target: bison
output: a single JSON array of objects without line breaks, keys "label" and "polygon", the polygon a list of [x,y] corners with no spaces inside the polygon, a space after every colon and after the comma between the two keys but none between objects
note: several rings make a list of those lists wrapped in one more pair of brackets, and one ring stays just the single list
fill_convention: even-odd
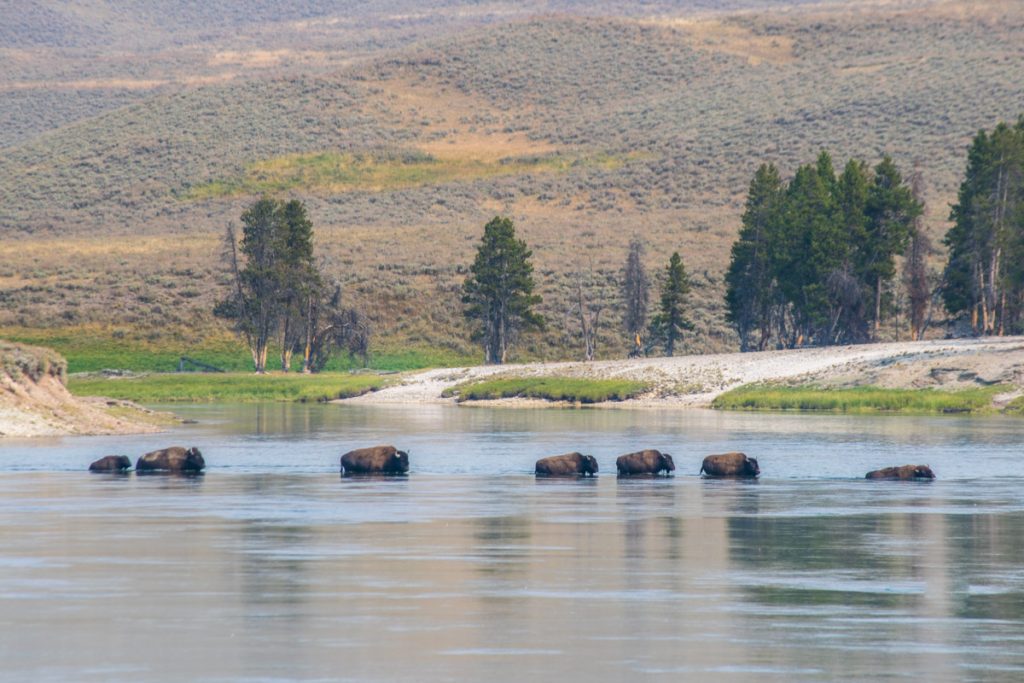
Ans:
[{"label": "bison", "polygon": [[901,466],[886,467],[882,469],[869,472],[865,475],[865,479],[913,480],[918,479],[931,480],[936,477],[928,465],[905,465]]},{"label": "bison", "polygon": [[728,476],[735,477],[756,477],[761,473],[756,458],[751,458],[740,452],[731,452],[723,454],[709,455],[703,459],[700,473],[716,477]]},{"label": "bison", "polygon": [[136,466],[136,471],[141,474],[163,472],[182,474],[199,474],[205,467],[205,462],[202,455],[198,449],[194,447],[186,449],[179,446],[174,446],[145,454],[138,459]]},{"label": "bison", "polygon": [[107,455],[91,463],[89,467],[89,472],[114,473],[121,473],[125,472],[131,468],[131,461],[126,455]]},{"label": "bison", "polygon": [[340,462],[343,475],[354,474],[404,474],[408,472],[409,466],[408,453],[397,450],[394,446],[386,445],[357,449],[346,453],[342,456]]},{"label": "bison", "polygon": [[537,460],[535,470],[535,475],[564,476],[580,476],[595,475],[598,471],[598,465],[596,460],[593,456],[583,455],[577,452],[547,457]]},{"label": "bison", "polygon": [[619,476],[630,475],[640,475],[645,474],[656,475],[663,471],[668,475],[676,469],[671,455],[652,449],[626,454],[618,457],[616,461]]}]

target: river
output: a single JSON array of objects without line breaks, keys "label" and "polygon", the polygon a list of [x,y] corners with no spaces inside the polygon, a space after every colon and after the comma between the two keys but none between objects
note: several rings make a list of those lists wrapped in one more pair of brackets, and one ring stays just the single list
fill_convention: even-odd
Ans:
[{"label": "river", "polygon": [[[1024,422],[1008,419],[807,416],[635,410],[505,410],[442,406],[397,407],[277,404],[249,406],[175,406],[174,411],[199,421],[162,435],[6,440],[0,446],[0,681],[160,682],[649,680],[740,681],[1018,681],[1024,679],[1024,495],[1019,463]],[[111,453],[139,454],[170,444],[200,447],[209,465],[205,476],[188,478],[91,475],[84,471],[92,459]],[[351,447],[390,442],[410,452],[410,476],[386,479],[341,479],[337,458]],[[591,480],[537,480],[529,473],[536,458],[574,449],[597,456],[602,474]],[[614,456],[646,446],[672,452],[678,469],[673,478],[617,480]],[[702,455],[739,449],[759,458],[760,481],[713,481],[696,477]],[[939,478],[932,483],[864,481],[868,469],[903,463],[928,463]]]}]

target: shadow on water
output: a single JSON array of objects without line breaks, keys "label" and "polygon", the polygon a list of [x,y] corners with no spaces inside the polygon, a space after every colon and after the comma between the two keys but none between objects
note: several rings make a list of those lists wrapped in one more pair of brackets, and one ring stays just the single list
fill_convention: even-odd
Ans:
[{"label": "shadow on water", "polygon": [[354,482],[375,483],[385,482],[392,483],[408,483],[410,479],[409,473],[365,473],[341,472],[339,476],[342,481]]},{"label": "shadow on water", "polygon": [[540,487],[549,486],[556,488],[567,487],[571,486],[580,487],[588,486],[596,488],[599,484],[599,479],[601,475],[592,476],[574,475],[569,476],[547,475],[535,475],[531,472],[535,484]]},{"label": "shadow on water", "polygon": [[176,491],[198,491],[207,478],[204,472],[192,472],[184,473],[152,471],[153,472],[136,472],[135,481],[142,482],[144,486],[152,486],[161,490]]}]

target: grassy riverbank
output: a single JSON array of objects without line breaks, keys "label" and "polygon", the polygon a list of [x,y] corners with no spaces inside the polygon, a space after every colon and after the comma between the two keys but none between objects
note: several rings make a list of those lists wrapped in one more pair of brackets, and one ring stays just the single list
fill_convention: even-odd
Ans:
[{"label": "grassy riverbank", "polygon": [[274,373],[263,375],[248,373],[224,373],[206,374],[175,373],[171,374],[150,374],[133,377],[71,377],[68,382],[68,389],[76,396],[102,396],[149,404],[180,402],[220,402],[229,403],[270,401],[309,402],[324,401],[355,396],[382,388],[388,383],[389,378],[374,374],[327,373],[311,375]]},{"label": "grassy riverbank", "polygon": [[713,408],[729,410],[829,412],[863,414],[882,413],[917,414],[984,414],[997,412],[992,403],[994,396],[1007,391],[1007,387],[997,386],[958,390],[916,389],[892,389],[869,386],[846,388],[800,387],[755,384],[743,386],[720,395],[712,403]]},{"label": "grassy riverbank", "polygon": [[[114,328],[106,326],[85,324],[58,328],[0,328],[0,338],[14,342],[53,349],[67,359],[69,373],[96,372],[107,369],[126,370],[141,373],[172,373],[177,371],[181,357],[188,357],[229,372],[247,373],[253,368],[251,356],[242,342],[233,334],[217,327],[190,330],[183,326],[158,333],[151,331]],[[477,357],[438,347],[389,345],[383,342],[373,344],[367,369],[379,371],[396,372],[435,367],[468,366],[480,361]],[[325,371],[342,372],[361,369],[361,360],[349,358],[347,354],[342,353],[330,359]],[[271,369],[276,369],[277,348],[270,348]],[[301,370],[301,357],[292,358],[292,371]]]},{"label": "grassy riverbank", "polygon": [[491,400],[511,398],[533,398],[551,401],[568,401],[588,404],[609,401],[624,401],[635,397],[649,390],[649,384],[638,381],[559,377],[501,378],[477,381],[458,385],[444,391],[442,396],[449,397],[455,396],[460,401]]}]

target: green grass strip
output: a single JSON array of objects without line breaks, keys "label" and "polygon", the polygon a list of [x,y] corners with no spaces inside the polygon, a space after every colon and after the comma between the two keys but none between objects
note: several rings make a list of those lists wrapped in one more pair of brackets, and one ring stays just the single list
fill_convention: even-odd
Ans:
[{"label": "green grass strip", "polygon": [[137,377],[71,377],[68,382],[69,391],[78,396],[99,396],[129,400],[145,404],[183,402],[213,402],[236,403],[274,401],[297,402],[315,402],[355,396],[384,387],[388,379],[372,374],[324,373],[315,375],[287,374],[256,375],[251,373],[175,373],[171,374],[150,374]]},{"label": "green grass strip", "polygon": [[1006,387],[996,386],[951,391],[932,389],[890,389],[870,386],[847,388],[797,387],[761,384],[743,386],[720,395],[712,404],[714,408],[730,410],[797,411],[812,411],[846,413],[951,414],[974,414],[995,413],[991,400],[995,395],[1007,391]]},{"label": "green grass strip", "polygon": [[494,177],[543,172],[565,173],[581,167],[591,167],[615,170],[634,158],[641,158],[640,154],[616,155],[602,153],[584,156],[564,156],[556,154],[511,157],[489,161],[466,158],[438,158],[417,150],[378,151],[365,153],[345,153],[329,151],[293,154],[267,159],[250,164],[240,176],[215,180],[182,190],[178,195],[189,200],[203,200],[215,198],[285,192],[295,189],[317,189],[337,193],[359,190],[370,191],[385,191]]},{"label": "green grass strip", "polygon": [[465,383],[444,391],[445,396],[457,396],[459,401],[489,400],[505,398],[535,398],[553,401],[564,401],[584,403],[588,404],[609,401],[621,401],[635,397],[649,390],[649,386],[643,382],[623,380],[611,380],[557,377],[532,377],[528,378],[502,378]]},{"label": "green grass strip", "polygon": [[[128,370],[133,372],[172,373],[177,370],[181,356],[186,356],[229,372],[245,373],[251,371],[253,366],[250,353],[240,341],[228,335],[198,344],[187,344],[180,341],[182,330],[171,330],[166,337],[150,341],[134,338],[113,337],[109,331],[100,332],[86,328],[64,328],[21,330],[0,330],[0,337],[8,341],[53,349],[67,359],[68,373],[97,372],[106,369]],[[374,343],[368,369],[385,372],[397,372],[434,367],[456,367],[472,365],[481,361],[477,357],[443,348],[420,346],[387,346]],[[363,368],[360,359],[351,359],[346,353],[337,353],[328,363],[325,372],[346,372]],[[272,345],[269,355],[270,370],[279,369],[278,350]],[[292,371],[301,371],[301,356],[297,353],[292,359]]]}]

